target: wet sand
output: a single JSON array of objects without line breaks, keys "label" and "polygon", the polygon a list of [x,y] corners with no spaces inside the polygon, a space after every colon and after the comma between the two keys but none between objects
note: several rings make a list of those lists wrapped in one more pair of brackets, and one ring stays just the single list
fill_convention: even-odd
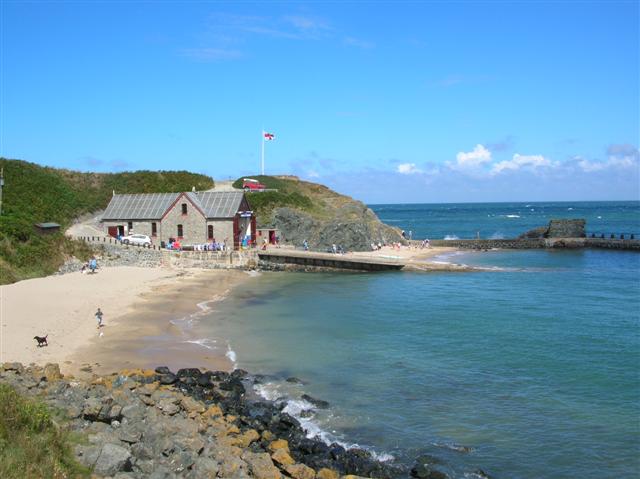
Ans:
[{"label": "wet sand", "polygon": [[107,325],[100,331],[102,335],[96,334],[85,347],[79,348],[66,366],[76,375],[83,375],[88,373],[105,374],[118,370],[130,368],[152,369],[163,364],[173,370],[189,367],[194,367],[212,370],[233,370],[233,362],[226,356],[228,344],[220,342],[197,343],[189,333],[191,324],[215,307],[216,302],[221,301],[235,288],[240,286],[250,277],[246,272],[234,270],[208,270],[183,279],[178,283],[164,284],[141,296],[132,306],[130,312],[118,318],[116,323]]}]

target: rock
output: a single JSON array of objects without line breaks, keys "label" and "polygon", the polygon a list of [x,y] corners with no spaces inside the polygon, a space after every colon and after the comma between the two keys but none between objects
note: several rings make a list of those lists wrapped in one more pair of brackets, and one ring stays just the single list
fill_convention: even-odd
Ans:
[{"label": "rock", "polygon": [[218,477],[224,478],[227,477],[240,479],[249,477],[247,473],[249,468],[247,463],[239,458],[229,454],[225,454],[220,463],[218,474]]},{"label": "rock", "polygon": [[182,408],[189,413],[201,413],[205,412],[205,406],[200,402],[195,400],[187,396],[183,396],[180,401]]},{"label": "rock", "polygon": [[154,371],[159,375],[171,374],[171,373],[170,369],[166,366],[158,366],[160,367],[156,367]]},{"label": "rock", "polygon": [[156,405],[157,408],[163,411],[164,414],[171,415],[177,414],[180,410],[180,406],[179,406],[173,401],[169,399],[161,399]]},{"label": "rock", "polygon": [[280,479],[281,475],[279,470],[273,463],[268,453],[257,453],[245,452],[242,456],[242,458],[249,466],[252,477],[259,479]]},{"label": "rock", "polygon": [[296,384],[303,384],[305,383],[301,380],[295,377],[290,377],[286,379],[286,382]]},{"label": "rock", "polygon": [[176,451],[168,458],[170,469],[174,472],[179,474],[182,473],[193,465],[197,456],[197,454],[191,451]]},{"label": "rock", "polygon": [[134,430],[130,428],[121,428],[118,433],[118,437],[121,441],[132,444],[139,442],[142,436],[142,433]]},{"label": "rock", "polygon": [[107,476],[112,476],[121,471],[131,471],[131,454],[126,448],[112,444],[105,444],[102,448],[95,464],[94,472],[100,475]]},{"label": "rock", "polygon": [[217,462],[210,458],[206,457],[199,457],[194,463],[192,470],[194,471],[194,478],[212,478],[217,476],[219,470],[219,466]]},{"label": "rock", "polygon": [[24,367],[21,363],[17,362],[9,362],[7,363],[3,363],[3,369],[6,371],[14,371],[18,374],[22,374],[24,371]]},{"label": "rock", "polygon": [[181,381],[185,379],[186,378],[190,378],[194,380],[196,382],[201,375],[202,374],[200,370],[196,368],[182,368],[184,369],[179,369],[176,374],[177,378]]},{"label": "rock", "polygon": [[121,411],[121,415],[129,421],[134,423],[140,421],[144,418],[146,412],[144,407],[138,404],[130,404],[123,407]]},{"label": "rock", "polygon": [[171,373],[167,373],[169,374],[163,374],[158,376],[158,380],[160,384],[167,385],[173,384],[177,381],[177,377],[173,374]]},{"label": "rock", "polygon": [[[154,456],[153,451],[150,447],[143,443],[138,442],[131,446],[131,451],[132,455],[138,459],[145,460],[151,460]],[[135,463],[137,464],[140,462],[138,461]]]},{"label": "rock", "polygon": [[422,462],[417,462],[413,467],[410,472],[412,477],[419,479],[448,479],[448,475],[443,472],[433,468],[430,464]]},{"label": "rock", "polygon": [[260,439],[260,435],[255,429],[251,429],[246,431],[240,435],[236,439],[236,443],[239,447],[246,448],[252,443]]},{"label": "rock", "polygon": [[318,471],[316,475],[317,479],[339,479],[339,474],[335,471],[331,469],[325,468],[323,468]]},{"label": "rock", "polygon": [[306,401],[321,409],[326,409],[330,406],[329,402],[323,400],[317,399],[314,398],[306,394],[302,394],[301,398]]},{"label": "rock", "polygon": [[303,464],[292,464],[284,466],[284,470],[294,479],[315,479],[316,473],[313,469]]},{"label": "rock", "polygon": [[281,449],[277,449],[271,456],[272,459],[279,464],[285,466],[294,464],[295,462],[288,452],[283,448]]},{"label": "rock", "polygon": [[274,452],[278,450],[283,449],[287,452],[289,452],[289,445],[287,441],[283,439],[279,439],[270,443],[268,447],[269,450]]},{"label": "rock", "polygon": [[85,419],[92,421],[97,421],[103,406],[101,399],[95,397],[91,397],[86,399],[83,405],[82,414]]}]

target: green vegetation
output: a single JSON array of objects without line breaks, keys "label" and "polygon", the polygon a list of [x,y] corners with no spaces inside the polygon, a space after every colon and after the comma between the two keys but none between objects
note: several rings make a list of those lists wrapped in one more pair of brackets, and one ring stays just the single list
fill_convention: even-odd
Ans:
[{"label": "green vegetation", "polygon": [[[74,255],[81,259],[87,259],[91,252],[85,245],[64,238],[63,232],[79,215],[106,208],[114,190],[118,193],[144,193],[190,191],[193,186],[200,190],[213,188],[213,180],[207,176],[184,171],[172,172],[162,171],[158,172],[144,171],[107,174],[97,173],[83,173],[44,167],[23,161],[0,158],[0,167],[4,168],[5,185],[3,191],[2,214],[0,218],[0,285],[28,278],[54,273],[67,257]],[[34,222],[55,222],[61,224],[61,233],[42,236],[34,230]]]},{"label": "green vegetation", "polygon": [[[271,224],[273,211],[277,208],[285,206],[303,211],[320,220],[331,218],[336,214],[336,210],[345,205],[354,203],[353,199],[339,194],[322,185],[304,181],[292,176],[268,176],[258,175],[249,177],[257,180],[266,186],[268,190],[278,190],[252,193],[248,194],[248,201],[256,213],[259,226]],[[232,187],[242,188],[243,180],[246,176],[235,180]]]},{"label": "green vegetation", "polygon": [[88,477],[90,473],[87,469],[75,462],[71,449],[71,437],[56,424],[49,409],[40,402],[22,397],[8,385],[0,384],[0,477],[7,479]]}]

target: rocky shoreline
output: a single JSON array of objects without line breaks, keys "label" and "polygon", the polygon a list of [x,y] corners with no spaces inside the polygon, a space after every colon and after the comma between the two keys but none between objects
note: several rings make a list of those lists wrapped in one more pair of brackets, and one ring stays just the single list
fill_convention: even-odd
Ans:
[{"label": "rocky shoreline", "polygon": [[[203,371],[193,368],[178,370],[175,374],[165,367],[159,367],[154,370],[125,370],[105,376],[94,375],[85,380],[62,376],[57,364],[23,366],[19,363],[4,363],[0,368],[0,382],[11,385],[21,394],[38,397],[65,417],[65,427],[86,437],[86,442],[76,446],[74,452],[79,462],[91,468],[94,474],[100,477],[137,478],[142,477],[165,478],[177,477],[200,478],[208,477],[277,479],[282,478],[305,479],[353,479],[357,477],[393,478],[406,477],[445,479],[450,476],[440,470],[432,458],[419,458],[413,468],[376,460],[369,451],[361,449],[346,449],[338,444],[328,445],[317,439],[309,439],[298,421],[283,411],[286,403],[266,401],[249,393],[260,378],[238,369],[231,373]],[[317,407],[327,407],[323,400],[311,398]]]}]

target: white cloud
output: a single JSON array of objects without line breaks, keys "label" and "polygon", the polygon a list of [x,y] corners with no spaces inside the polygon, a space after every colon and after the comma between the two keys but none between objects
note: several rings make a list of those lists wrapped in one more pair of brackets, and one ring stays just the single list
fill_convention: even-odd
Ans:
[{"label": "white cloud", "polygon": [[481,144],[479,144],[470,152],[459,152],[456,156],[456,163],[447,162],[447,164],[453,169],[462,171],[467,170],[476,170],[483,165],[491,162],[491,152]]},{"label": "white cloud", "polygon": [[421,170],[417,168],[415,163],[402,163],[397,166],[397,172],[404,175],[417,174],[422,173],[422,170]]},{"label": "white cloud", "polygon": [[307,173],[307,177],[311,179],[315,178],[319,178],[320,176],[320,174],[316,171],[312,170]]},{"label": "white cloud", "polygon": [[494,164],[491,170],[491,174],[498,174],[510,170],[514,171],[526,167],[534,169],[540,167],[545,167],[552,166],[551,161],[541,155],[521,155],[516,153],[511,160],[505,160]]},{"label": "white cloud", "polygon": [[636,149],[627,145],[611,145],[608,150],[609,155],[606,161],[590,161],[581,157],[574,158],[577,162],[578,166],[585,172],[593,172],[602,171],[608,169],[627,169],[640,166],[640,152]]}]

